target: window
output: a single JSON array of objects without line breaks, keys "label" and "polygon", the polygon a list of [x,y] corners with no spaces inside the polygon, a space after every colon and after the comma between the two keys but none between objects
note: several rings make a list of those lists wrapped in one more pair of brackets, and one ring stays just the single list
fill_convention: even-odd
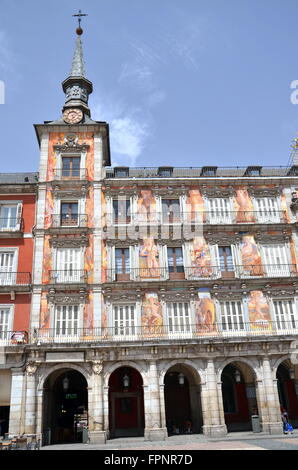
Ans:
[{"label": "window", "polygon": [[83,270],[81,270],[81,252],[80,248],[71,248],[67,249],[57,249],[57,256],[56,265],[57,269],[54,273],[55,278],[56,282],[81,282],[82,280]]},{"label": "window", "polygon": [[244,176],[249,176],[256,177],[261,176],[261,171],[262,167],[256,166],[248,166],[244,174]]},{"label": "window", "polygon": [[114,334],[117,336],[135,335],[136,333],[135,305],[118,305],[114,306],[113,313],[113,320]]},{"label": "window", "polygon": [[221,326],[223,331],[234,331],[245,330],[244,318],[243,313],[243,307],[241,301],[228,301],[221,303]]},{"label": "window", "polygon": [[0,251],[0,285],[11,285],[15,283],[16,277],[16,273],[14,272],[15,268],[15,252],[13,251]]},{"label": "window", "polygon": [[113,202],[113,219],[114,223],[125,224],[130,223],[131,219],[131,208],[130,199],[114,199]]},{"label": "window", "polygon": [[67,178],[79,178],[80,176],[80,157],[62,157],[62,177]]},{"label": "window", "polygon": [[173,173],[173,167],[159,167],[158,170],[158,175],[161,177],[167,178],[168,177],[172,177]]},{"label": "window", "polygon": [[61,202],[61,226],[74,226],[78,225],[78,202]]},{"label": "window", "polygon": [[270,244],[262,246],[262,252],[265,271],[268,276],[272,277],[289,276],[290,274],[290,267],[288,261],[287,251],[287,247],[283,244]]},{"label": "window", "polygon": [[220,269],[223,276],[224,277],[234,277],[234,265],[231,246],[220,246],[218,247],[219,259]]},{"label": "window", "polygon": [[9,334],[10,331],[12,327],[11,325],[12,323],[12,311],[11,307],[5,306],[0,306],[0,340],[10,339]]},{"label": "window", "polygon": [[179,279],[184,278],[184,270],[183,255],[182,248],[180,247],[168,247],[167,249],[168,263],[168,268],[170,276],[170,279]]},{"label": "window", "polygon": [[12,230],[16,230],[20,228],[22,204],[4,204],[0,205],[0,229],[1,231]]},{"label": "window", "polygon": [[63,305],[56,307],[55,326],[55,331],[56,335],[60,336],[73,336],[78,334],[79,320],[79,305]]},{"label": "window", "polygon": [[208,219],[209,223],[214,224],[220,224],[231,223],[232,221],[230,207],[230,200],[227,198],[209,198],[208,203],[209,210]]},{"label": "window", "polygon": [[278,202],[276,198],[272,197],[273,198],[266,197],[264,198],[256,198],[255,201],[257,212],[257,218],[258,222],[267,223],[281,222],[280,221],[280,214],[278,206]]},{"label": "window", "polygon": [[114,173],[116,178],[124,177],[128,177],[129,175],[129,168],[127,167],[117,167],[115,168],[114,169]]},{"label": "window", "polygon": [[202,167],[201,172],[201,176],[207,177],[211,177],[216,176],[217,167]]},{"label": "window", "polygon": [[162,216],[163,222],[171,223],[180,222],[181,218],[180,217],[180,203],[179,199],[162,199]]},{"label": "window", "polygon": [[130,255],[129,248],[118,248],[120,249],[115,249],[115,258],[116,276],[116,280],[125,280],[130,278]]},{"label": "window", "polygon": [[185,333],[191,331],[191,325],[190,308],[188,302],[172,302],[167,304],[167,314],[169,333]]},{"label": "window", "polygon": [[273,300],[273,305],[275,324],[276,329],[280,330],[287,329],[298,328],[297,319],[296,308],[295,303],[293,299],[288,299],[286,300]]}]

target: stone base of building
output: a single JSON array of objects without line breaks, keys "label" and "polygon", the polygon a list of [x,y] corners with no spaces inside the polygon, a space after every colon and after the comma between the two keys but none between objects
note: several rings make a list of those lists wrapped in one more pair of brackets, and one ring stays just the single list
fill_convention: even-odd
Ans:
[{"label": "stone base of building", "polygon": [[168,428],[146,428],[144,434],[145,440],[152,441],[162,441],[166,440],[168,436],[167,429]]},{"label": "stone base of building", "polygon": [[209,426],[207,425],[202,427],[203,431],[203,434],[209,437],[223,437],[227,435],[227,429],[226,425],[213,425]]},{"label": "stone base of building", "polygon": [[283,426],[281,422],[266,422],[262,423],[262,431],[266,433],[274,435],[277,434],[282,434],[283,432]]},{"label": "stone base of building", "polygon": [[90,431],[88,435],[90,444],[105,444],[107,440],[107,435],[106,431]]}]

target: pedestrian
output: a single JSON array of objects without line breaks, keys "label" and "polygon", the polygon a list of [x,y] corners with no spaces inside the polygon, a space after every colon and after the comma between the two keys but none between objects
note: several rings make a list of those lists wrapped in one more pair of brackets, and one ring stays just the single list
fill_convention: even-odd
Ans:
[{"label": "pedestrian", "polygon": [[293,433],[293,428],[291,424],[289,423],[289,419],[288,414],[286,410],[282,405],[281,407],[281,416],[283,424],[283,432],[284,434],[288,434],[290,431],[292,435]]}]

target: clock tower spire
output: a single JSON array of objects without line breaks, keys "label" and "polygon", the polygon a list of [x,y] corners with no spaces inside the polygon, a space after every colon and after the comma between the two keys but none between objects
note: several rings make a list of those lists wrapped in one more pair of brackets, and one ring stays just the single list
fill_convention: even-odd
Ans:
[{"label": "clock tower spire", "polygon": [[80,12],[74,16],[78,17],[79,26],[76,30],[77,37],[76,40],[76,44],[69,77],[65,79],[62,83],[63,90],[65,94],[65,103],[63,109],[63,119],[69,123],[84,121],[86,115],[90,117],[90,110],[88,106],[88,99],[93,90],[92,82],[89,81],[86,77],[85,66],[83,56],[83,51],[81,37],[83,33],[83,30],[80,25],[82,16],[88,16]]}]

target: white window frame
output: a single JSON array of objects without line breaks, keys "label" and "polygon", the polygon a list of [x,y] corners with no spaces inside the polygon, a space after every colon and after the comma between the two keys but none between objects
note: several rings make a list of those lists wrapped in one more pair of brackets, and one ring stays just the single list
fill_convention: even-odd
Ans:
[{"label": "white window frame", "polygon": [[[134,203],[135,198],[132,196],[127,197],[127,195],[124,195],[119,197],[113,196],[107,196],[106,200],[107,212],[107,221],[108,225],[119,226],[130,226],[135,218],[136,211],[135,210],[135,201]],[[114,221],[113,202],[115,200],[129,200],[130,202],[130,222],[126,223],[117,223]]]},{"label": "white window frame", "polygon": [[[141,322],[140,321],[140,308],[139,303],[133,302],[118,302],[111,305],[109,311],[109,326],[111,329],[113,338],[124,341],[130,339],[130,338],[135,339],[139,332]],[[134,317],[129,319],[128,323],[122,320],[126,319],[118,319],[119,324],[116,327],[115,309],[122,309],[129,308],[131,312],[131,308],[133,308]]]},{"label": "white window frame", "polygon": [[0,336],[0,344],[10,342],[11,336],[12,330],[13,332],[14,314],[14,305],[12,304],[0,304],[0,310],[8,310],[8,315],[7,328],[3,329],[2,330],[2,325],[1,323]]},{"label": "white window frame", "polygon": [[[80,216],[85,213],[85,207],[86,199],[85,197],[79,198],[71,198],[73,197],[64,198],[63,196],[56,199],[55,200],[55,209],[54,213],[58,215],[59,217],[59,227],[65,227],[61,225],[62,207],[62,203],[77,203],[78,205],[78,219],[77,224],[72,225],[69,227],[76,227],[80,226]],[[66,228],[68,226],[66,225],[65,225]]]},{"label": "white window frame", "polygon": [[19,220],[20,222],[16,223],[15,227],[1,227],[1,222],[0,225],[0,230],[1,232],[5,232],[10,231],[8,232],[13,232],[17,231],[21,229],[21,220],[23,207],[23,201],[17,200],[1,200],[0,203],[0,220],[2,217],[2,208],[6,206],[16,207],[16,221]]},{"label": "white window frame", "polygon": [[[216,197],[212,198],[206,198],[207,204],[207,219],[208,223],[213,224],[229,224],[233,223],[232,202],[231,197]],[[212,207],[212,201],[214,204],[214,201],[217,201],[217,208]],[[212,215],[212,211],[216,213],[216,216]],[[226,205],[226,207],[223,206]]]},{"label": "white window frame", "polygon": [[[65,274],[62,273],[57,276],[56,282],[63,283],[73,283],[82,282],[80,278],[80,272],[83,274],[84,263],[84,259],[85,247],[74,247],[62,248],[58,247],[60,248],[55,248],[53,255],[54,255],[54,261],[55,271],[66,271]],[[68,251],[69,253],[71,249],[72,250],[76,251],[78,257],[77,262],[78,268],[66,270],[59,268],[59,262],[61,259],[60,253]],[[74,275],[69,273],[73,271],[80,271],[79,274],[78,272]]]},{"label": "white window frame", "polygon": [[[52,326],[53,328],[55,341],[60,342],[67,342],[78,341],[81,335],[80,334],[83,328],[83,316],[84,304],[72,303],[70,304],[56,304],[51,306],[52,322]],[[75,330],[70,334],[58,334],[57,331],[58,330],[57,325],[57,315],[58,309],[64,307],[68,308],[73,307],[78,307],[78,317],[76,330],[75,334]],[[65,329],[69,329],[68,325]]]},{"label": "white window frame", "polygon": [[[280,196],[276,196],[270,197],[271,196],[259,197],[255,196],[253,199],[253,205],[256,212],[256,218],[257,222],[262,223],[281,223],[281,203]],[[272,205],[270,201],[274,201]]]},{"label": "white window frame", "polygon": [[[268,244],[264,244],[260,246],[260,250],[262,262],[265,272],[268,277],[286,277],[290,276],[291,272],[290,252],[288,243],[270,243]],[[281,258],[284,257],[284,261],[279,264],[275,262],[279,253]],[[270,253],[269,249],[273,249],[276,253]]]},{"label": "white window frame", "polygon": [[84,169],[86,172],[86,159],[87,151],[85,152],[75,152],[77,151],[67,153],[58,151],[56,153],[56,167],[53,171],[58,170],[58,173],[60,177],[60,179],[63,179],[62,174],[62,159],[65,157],[76,158],[80,158],[80,179],[83,179],[84,176],[83,171]]},{"label": "white window frame", "polygon": [[18,258],[19,248],[17,247],[1,247],[0,250],[0,255],[4,253],[12,253],[13,255],[13,263],[11,271],[5,271],[3,270],[4,275],[2,277],[1,265],[0,268],[0,285],[15,285],[17,281],[18,263]]},{"label": "white window frame", "polygon": [[[165,313],[166,325],[168,332],[168,336],[172,338],[179,337],[187,337],[192,336],[193,332],[192,333],[193,317],[193,310],[191,306],[191,302],[182,300],[181,301],[177,300],[178,301],[165,301]],[[184,308],[187,306],[187,309]]]},{"label": "white window frame", "polygon": [[[293,297],[285,298],[280,298],[271,298],[270,301],[271,318],[273,319],[274,325],[274,329],[280,333],[284,332],[286,334],[295,332],[297,335],[298,325],[298,307],[297,298]],[[286,301],[287,303],[291,302],[293,311],[292,316],[288,307],[283,305]],[[276,308],[275,305],[277,302],[282,303],[282,313],[280,307]]]},{"label": "white window frame", "polygon": [[[181,196],[174,197],[169,195],[168,197],[166,196],[162,196],[164,197],[159,196],[160,206],[160,222],[163,224],[175,225],[178,226],[182,224],[183,220],[183,200]],[[163,200],[178,200],[179,202],[179,220],[176,222],[171,222],[164,220],[163,221],[163,217],[162,204]]]},{"label": "white window frame", "polygon": [[219,309],[220,315],[219,326],[221,331],[224,336],[232,336],[237,331],[237,336],[242,335],[246,335],[246,321],[245,308],[243,300],[236,299],[238,300],[219,301]]}]

